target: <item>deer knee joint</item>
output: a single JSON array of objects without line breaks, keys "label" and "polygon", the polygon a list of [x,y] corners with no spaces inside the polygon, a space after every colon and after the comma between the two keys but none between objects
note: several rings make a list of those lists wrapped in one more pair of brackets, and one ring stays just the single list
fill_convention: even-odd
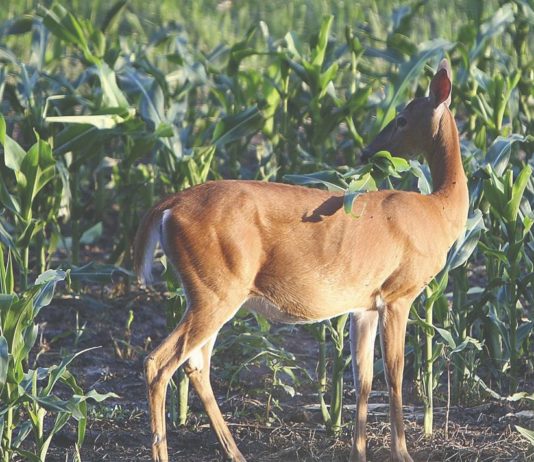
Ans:
[{"label": "deer knee joint", "polygon": [[150,355],[145,358],[144,363],[144,369],[146,378],[148,383],[151,383],[156,378],[158,373],[158,369],[154,355]]}]

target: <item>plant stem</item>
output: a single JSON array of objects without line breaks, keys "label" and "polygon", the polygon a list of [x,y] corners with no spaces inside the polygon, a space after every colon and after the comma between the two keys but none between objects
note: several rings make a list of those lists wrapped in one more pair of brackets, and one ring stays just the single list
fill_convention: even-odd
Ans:
[{"label": "plant stem", "polygon": [[[13,407],[9,407],[6,417],[5,430],[5,446],[1,447],[4,449],[3,452],[4,456],[3,458],[3,462],[10,462],[10,455],[12,452],[11,447],[12,443],[13,421]],[[11,402],[10,397],[11,393],[10,386],[9,383],[6,387],[7,403]],[[0,437],[3,441],[4,435],[0,435]]]},{"label": "plant stem", "polygon": [[317,374],[318,376],[318,391],[322,416],[325,424],[329,429],[331,420],[331,416],[327,408],[324,398],[326,392],[327,384],[326,361],[326,327],[324,323],[321,323],[318,328],[319,353]]},{"label": "plant stem", "polygon": [[334,335],[335,355],[334,359],[332,376],[333,384],[330,408],[330,415],[331,419],[330,426],[330,430],[334,435],[339,433],[341,429],[342,404],[343,400],[343,384],[345,364],[343,353],[344,335],[345,326],[349,315],[344,315],[333,320],[334,328]]},{"label": "plant stem", "polygon": [[[433,332],[432,328],[428,327],[425,330],[426,344],[425,375],[426,395],[424,413],[424,433],[427,437],[432,435],[433,419],[433,366],[432,362],[433,356]],[[433,322],[433,302],[430,297],[431,291],[428,287],[426,291],[427,299],[425,303],[425,320],[428,325],[431,326]]]},{"label": "plant stem", "polygon": [[448,439],[449,419],[450,410],[451,394],[451,378],[450,361],[451,360],[447,359],[447,402],[446,409],[445,422],[444,433],[445,439]]},{"label": "plant stem", "polygon": [[178,425],[183,426],[186,424],[188,411],[188,405],[189,383],[189,378],[181,368],[178,374],[179,378],[178,385],[178,406],[179,410],[178,417]]},{"label": "plant stem", "polygon": [[23,265],[22,272],[21,289],[24,290],[28,287],[29,262],[29,246],[28,246],[24,248],[23,253]]}]

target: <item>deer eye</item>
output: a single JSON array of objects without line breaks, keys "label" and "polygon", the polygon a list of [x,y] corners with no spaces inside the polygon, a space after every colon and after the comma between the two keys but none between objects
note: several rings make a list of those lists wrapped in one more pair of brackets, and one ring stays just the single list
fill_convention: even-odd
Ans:
[{"label": "deer eye", "polygon": [[406,126],[407,124],[407,120],[406,118],[402,116],[398,116],[396,120],[397,127],[402,128]]}]

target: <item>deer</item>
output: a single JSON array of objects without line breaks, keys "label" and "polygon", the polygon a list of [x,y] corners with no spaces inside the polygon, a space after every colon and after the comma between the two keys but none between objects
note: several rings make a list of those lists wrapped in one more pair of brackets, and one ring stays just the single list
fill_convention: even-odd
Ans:
[{"label": "deer", "polygon": [[240,462],[245,461],[232,436],[217,404],[210,382],[210,359],[218,331],[242,308],[257,312],[272,321],[286,323],[313,323],[350,312],[350,343],[357,402],[350,461],[366,461],[366,428],[368,401],[372,383],[375,338],[378,330],[389,397],[391,429],[391,459],[395,461],[413,461],[407,449],[403,419],[402,392],[406,328],[411,304],[444,265],[448,251],[464,230],[469,206],[467,182],[463,167],[457,127],[449,108],[452,86],[450,65],[444,58],[431,80],[428,96],[415,98],[389,123],[363,151],[365,157],[383,149],[402,157],[422,155],[429,165],[433,186],[432,193],[425,195],[412,191],[382,190],[361,194],[352,206],[358,210],[352,216],[343,210],[343,194],[318,189],[272,182],[228,180],[213,181],[192,187],[165,198],[146,213],[140,224],[135,238],[134,267],[139,279],[147,285],[152,279],[152,259],[158,243],[179,276],[188,305],[179,324],[158,347],[147,356],[144,363],[152,438],[152,461],[167,462],[168,456],[165,422],[165,394],[170,377],[182,365],[202,403],[226,458]]}]

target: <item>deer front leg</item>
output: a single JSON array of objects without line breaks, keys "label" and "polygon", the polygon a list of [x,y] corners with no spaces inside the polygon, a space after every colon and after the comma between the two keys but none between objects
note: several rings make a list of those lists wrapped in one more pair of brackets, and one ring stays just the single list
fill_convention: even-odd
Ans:
[{"label": "deer front leg", "polygon": [[391,434],[391,460],[401,462],[414,462],[407,451],[404,428],[402,404],[402,388],[404,360],[405,332],[411,303],[403,300],[381,306],[379,310],[381,343],[385,375],[388,387],[390,406]]},{"label": "deer front leg", "polygon": [[354,380],[354,384],[357,396],[357,408],[353,442],[350,461],[355,462],[366,462],[366,427],[368,407],[368,399],[372,384],[373,374],[374,345],[375,341],[378,321],[378,313],[375,311],[362,311],[353,313],[351,317],[350,330],[350,341]]}]

